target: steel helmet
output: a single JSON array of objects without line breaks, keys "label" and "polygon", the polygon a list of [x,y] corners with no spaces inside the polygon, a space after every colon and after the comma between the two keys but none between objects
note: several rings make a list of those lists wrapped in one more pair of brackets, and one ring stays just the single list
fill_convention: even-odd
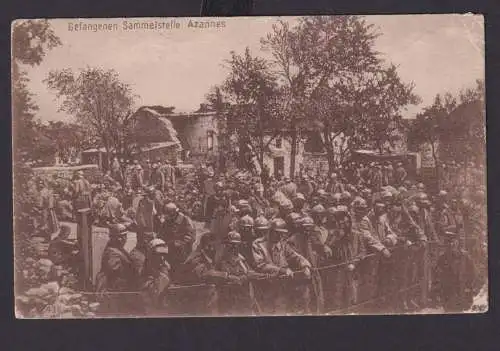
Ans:
[{"label": "steel helmet", "polygon": [[241,236],[238,232],[234,231],[230,231],[227,235],[224,240],[225,243],[237,244],[241,244],[242,242]]},{"label": "steel helmet", "polygon": [[111,237],[120,236],[126,235],[128,231],[125,225],[118,223],[110,226],[109,230],[109,234]]},{"label": "steel helmet", "polygon": [[303,217],[301,215],[295,212],[291,212],[293,213],[288,214],[286,220],[287,218],[287,222],[295,224]]},{"label": "steel helmet", "polygon": [[238,222],[238,226],[241,227],[247,227],[249,228],[254,226],[254,221],[252,217],[248,215],[244,215],[246,216],[241,217]]},{"label": "steel helmet", "polygon": [[304,195],[303,194],[298,192],[293,199],[293,201],[297,201],[300,200],[304,201],[306,200]]},{"label": "steel helmet", "polygon": [[148,248],[153,252],[157,253],[168,254],[168,247],[165,241],[161,239],[157,238],[155,238],[148,243]]},{"label": "steel helmet", "polygon": [[342,215],[340,214],[344,215],[349,213],[349,211],[348,207],[343,205],[340,205],[336,207],[336,215]]},{"label": "steel helmet", "polygon": [[319,204],[315,206],[314,206],[311,210],[314,215],[320,215],[325,213],[326,211],[324,207],[320,204]]},{"label": "steel helmet", "polygon": [[263,216],[258,216],[254,222],[254,226],[256,229],[260,229],[262,230],[271,228],[268,220]]},{"label": "steel helmet", "polygon": [[170,203],[165,204],[164,209],[165,214],[172,215],[178,212],[179,210],[176,204],[172,202],[168,202]]},{"label": "steel helmet", "polygon": [[293,204],[290,200],[286,199],[282,201],[281,200],[279,207],[280,205],[280,209],[285,210],[292,210],[293,208]]},{"label": "steel helmet", "polygon": [[317,194],[318,196],[323,197],[327,195],[327,192],[323,189],[319,189],[317,192]]},{"label": "steel helmet", "polygon": [[313,219],[309,217],[304,217],[301,222],[301,226],[304,227],[313,227],[315,224]]},{"label": "steel helmet", "polygon": [[350,200],[351,198],[352,197],[350,192],[346,191],[344,191],[341,195],[341,199],[344,200]]},{"label": "steel helmet", "polygon": [[352,206],[355,210],[366,209],[367,209],[368,206],[367,205],[366,200],[360,197],[356,197],[353,201]]},{"label": "steel helmet", "polygon": [[278,232],[280,232],[287,233],[288,231],[286,222],[282,219],[280,218],[276,218],[271,221],[271,230]]}]

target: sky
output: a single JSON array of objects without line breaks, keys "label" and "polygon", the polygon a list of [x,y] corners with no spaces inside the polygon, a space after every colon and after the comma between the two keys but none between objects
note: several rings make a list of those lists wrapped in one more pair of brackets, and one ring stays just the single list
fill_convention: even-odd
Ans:
[{"label": "sky", "polygon": [[[42,121],[55,120],[72,120],[71,116],[57,110],[60,103],[43,81],[51,70],[68,68],[77,71],[88,66],[116,70],[123,81],[129,84],[138,96],[137,106],[146,105],[175,106],[177,112],[187,112],[196,110],[211,87],[222,82],[227,74],[223,61],[229,58],[231,49],[241,54],[248,45],[253,54],[261,54],[260,39],[270,31],[278,17],[214,18],[213,21],[225,21],[225,26],[217,28],[188,28],[189,18],[175,18],[181,28],[124,30],[122,19],[58,19],[50,21],[56,35],[60,37],[62,45],[48,52],[40,66],[27,67],[30,90],[36,94],[35,100],[39,106],[38,116]],[[382,35],[376,40],[376,49],[384,59],[397,65],[402,81],[415,83],[415,91],[422,99],[422,103],[403,112],[403,116],[411,117],[423,107],[432,103],[435,94],[449,92],[456,94],[461,89],[474,86],[475,79],[484,78],[484,32],[482,15],[381,15],[366,17],[367,22],[373,24]],[[70,24],[90,24],[118,24],[118,29],[110,31],[69,31]],[[174,19],[159,18],[153,19],[142,18],[128,21],[150,22],[154,21],[171,23]],[[295,21],[294,17],[283,17],[284,20]]]}]

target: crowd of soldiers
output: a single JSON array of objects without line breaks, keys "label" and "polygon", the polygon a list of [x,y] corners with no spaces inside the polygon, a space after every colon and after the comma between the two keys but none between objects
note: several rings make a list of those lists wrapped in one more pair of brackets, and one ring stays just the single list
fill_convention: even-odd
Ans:
[{"label": "crowd of soldiers", "polygon": [[[115,159],[101,184],[96,186],[86,180],[81,171],[76,173],[66,198],[58,208],[74,215],[78,209],[92,208],[92,222],[109,228],[109,241],[102,257],[101,270],[97,277],[96,290],[102,300],[103,314],[148,314],[175,313],[180,307],[169,301],[175,295],[175,301],[183,301],[182,309],[196,315],[309,314],[322,313],[357,304],[357,268],[366,257],[378,255],[382,263],[390,260],[395,248],[425,248],[432,243],[443,248],[430,273],[432,284],[429,301],[399,300],[397,308],[402,312],[422,308],[432,301],[443,305],[447,311],[465,310],[472,302],[472,298],[486,279],[486,210],[484,188],[470,187],[468,193],[442,190],[430,195],[424,185],[408,174],[403,163],[346,163],[327,176],[311,176],[303,173],[292,179],[279,175],[275,177],[265,172],[259,175],[243,172],[217,174],[212,166],[205,165],[196,170],[196,178],[181,188],[175,167],[165,160],[158,160],[150,165],[147,177],[138,161],[134,161],[124,173],[119,161]],[[343,281],[327,282],[319,273],[319,268],[342,265],[348,273]],[[137,245],[128,253],[124,248],[130,232],[136,232]],[[188,192],[194,200],[189,203],[178,201],[186,198]],[[205,223],[203,228],[196,227],[192,218]],[[196,286],[204,286],[201,294]]]}]

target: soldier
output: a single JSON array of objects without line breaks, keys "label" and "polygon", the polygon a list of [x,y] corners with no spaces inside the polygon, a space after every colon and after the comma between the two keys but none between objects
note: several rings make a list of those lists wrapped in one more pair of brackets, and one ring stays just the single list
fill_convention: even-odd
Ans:
[{"label": "soldier", "polygon": [[333,193],[341,193],[345,190],[345,186],[344,185],[338,178],[338,177],[337,173],[332,173],[330,176],[330,181],[326,189],[326,192]]},{"label": "soldier", "polygon": [[388,185],[393,185],[394,183],[394,170],[392,164],[389,162],[387,162],[383,170],[383,185],[387,186]]},{"label": "soldier", "polygon": [[360,235],[364,239],[367,250],[372,252],[381,253],[384,257],[389,258],[391,255],[389,251],[377,238],[373,236],[374,231],[370,221],[368,217],[367,218],[368,208],[366,202],[362,197],[358,197],[353,200],[353,205],[352,230],[356,232],[356,235]]},{"label": "soldier", "polygon": [[330,232],[324,245],[331,250],[324,250],[325,253],[331,251],[330,255],[326,257],[325,264],[344,264],[345,273],[332,275],[327,270],[323,276],[323,284],[324,288],[334,292],[332,295],[325,296],[325,309],[328,311],[341,309],[358,303],[359,276],[358,265],[363,258],[367,255],[367,241],[358,230],[352,230],[352,219],[348,208],[344,206],[339,206],[335,208],[334,214],[336,221],[336,226],[334,230]]},{"label": "soldier", "polygon": [[430,241],[437,241],[438,239],[435,230],[433,222],[430,211],[430,206],[431,204],[426,194],[421,192],[416,195],[415,202],[418,208],[418,211],[416,221],[418,225],[424,232],[425,237]]},{"label": "soldier", "polygon": [[38,208],[41,214],[41,223],[40,227],[47,235],[49,240],[51,239],[51,235],[59,230],[60,227],[58,218],[57,217],[55,209],[55,200],[54,195],[52,189],[51,191],[42,179],[38,183],[38,187],[39,191],[38,196]]},{"label": "soldier", "polygon": [[73,208],[75,211],[86,208],[91,208],[92,199],[91,196],[91,187],[90,183],[86,180],[84,176],[83,171],[79,170],[74,174],[74,180],[72,184]]},{"label": "soldier", "polygon": [[262,306],[268,314],[281,314],[291,311],[299,312],[302,306],[308,306],[310,298],[308,285],[302,280],[297,279],[289,280],[295,276],[294,270],[299,270],[303,272],[303,278],[309,279],[311,274],[310,269],[311,265],[309,261],[292,249],[288,243],[284,240],[288,232],[286,228],[286,222],[280,218],[272,219],[271,228],[267,237],[255,240],[253,244],[253,253],[257,271],[263,273],[270,274],[276,278],[279,276],[283,278],[268,282],[263,287],[264,294],[266,295],[263,300],[266,306]]},{"label": "soldier", "polygon": [[397,235],[393,231],[390,226],[387,216],[385,204],[379,201],[375,203],[373,210],[373,214],[374,215],[370,216],[372,226],[374,230],[373,235],[387,247],[392,247],[396,245],[398,241]]},{"label": "soldier", "polygon": [[294,212],[304,215],[305,215],[307,210],[306,210],[305,206],[306,202],[305,196],[301,193],[296,193],[295,197],[292,200],[292,201],[294,208]]},{"label": "soldier", "polygon": [[263,216],[258,216],[254,222],[255,236],[256,239],[260,238],[267,237],[270,228],[269,221]]},{"label": "soldier", "polygon": [[470,308],[473,302],[473,297],[478,291],[478,287],[476,275],[476,269],[472,260],[466,252],[460,249],[459,237],[456,233],[450,232],[445,233],[447,247],[446,251],[440,256],[437,263],[434,284],[434,288],[438,295],[445,312],[462,312]]},{"label": "soldier", "polygon": [[[291,246],[311,263],[313,267],[319,267],[319,256],[323,254],[324,250],[324,245],[322,239],[322,234],[317,225],[315,225],[314,220],[310,217],[304,217],[300,222],[299,226],[300,228],[297,233],[292,235],[288,240]],[[317,270],[312,273],[312,285],[311,285],[313,293],[312,295],[313,299],[311,306],[308,310],[314,308],[316,313],[320,313],[323,311],[324,303],[323,289],[321,279]]]},{"label": "soldier", "polygon": [[381,165],[377,164],[378,165],[375,165],[374,169],[371,175],[370,184],[374,192],[380,192],[383,185],[383,175]]},{"label": "soldier", "polygon": [[153,239],[148,244],[148,252],[144,267],[143,278],[143,282],[141,287],[144,304],[148,315],[161,313],[165,306],[165,299],[167,290],[170,284],[170,279],[169,274],[170,266],[167,260],[168,252],[168,248],[165,242],[160,239]]},{"label": "soldier", "polygon": [[192,250],[192,248],[196,235],[195,229],[191,219],[180,211],[175,203],[171,202],[164,205],[165,222],[159,233],[159,237],[167,243],[169,254],[168,260],[172,267],[172,277],[174,281],[177,280],[177,270],[181,264],[185,261]]},{"label": "soldier", "polygon": [[253,218],[248,215],[245,215],[239,219],[237,226],[239,233],[237,234],[241,236],[241,244],[239,248],[239,251],[249,265],[253,267],[254,265],[252,250],[252,244],[255,239],[254,226],[254,222]]},{"label": "soldier", "polygon": [[340,205],[349,207],[352,201],[352,196],[350,192],[348,191],[343,191],[340,195],[339,204],[338,202],[337,206]]},{"label": "soldier", "polygon": [[127,230],[125,226],[121,224],[113,224],[109,230],[109,241],[104,250],[102,257],[101,269],[96,278],[96,291],[99,295],[101,301],[102,313],[113,315],[129,315],[141,311],[140,304],[138,304],[138,295],[131,294],[131,292],[138,292],[139,283],[139,279],[134,268],[133,263],[128,253],[125,251],[124,246],[127,240]]},{"label": "soldier", "polygon": [[144,187],[144,173],[142,167],[138,162],[136,159],[134,162],[134,166],[132,167],[131,180],[131,188],[135,191]]},{"label": "soldier", "polygon": [[407,172],[403,166],[403,164],[402,162],[398,162],[397,167],[394,172],[394,185],[398,187],[403,185],[406,180],[408,175]]},{"label": "soldier", "polygon": [[146,196],[142,196],[138,199],[137,206],[135,213],[135,220],[137,228],[137,241],[142,240],[142,236],[147,232],[157,232],[158,228],[156,228],[156,221],[155,219],[159,209],[158,209],[154,199],[155,195],[154,192],[154,188],[150,187],[147,190]]},{"label": "soldier", "polygon": [[[182,285],[193,286],[201,282],[207,284],[223,284],[229,281],[228,275],[223,272],[216,270],[215,265],[216,247],[217,243],[215,233],[209,232],[202,235],[198,247],[188,257],[182,266],[182,270],[183,274],[179,274],[180,282]],[[192,294],[189,293],[193,290],[188,290],[180,297],[179,306],[175,306],[181,308],[186,312],[191,312],[195,315],[213,315],[217,313],[217,292],[214,286],[209,285],[201,289],[197,290]]]},{"label": "soldier", "polygon": [[164,173],[159,169],[159,165],[157,163],[153,163],[152,166],[152,171],[149,180],[149,185],[154,187],[164,193],[166,189],[166,182]]},{"label": "soldier", "polygon": [[224,253],[216,267],[216,269],[226,274],[227,281],[222,284],[217,284],[219,313],[226,315],[246,315],[259,313],[260,309],[255,298],[254,288],[251,280],[261,277],[267,277],[267,274],[258,274],[252,271],[244,256],[240,254],[242,239],[238,232],[230,231],[224,241]]},{"label": "soldier", "polygon": [[168,160],[166,158],[163,163],[159,168],[160,171],[164,174],[166,185],[170,188],[175,188],[176,180],[175,167],[169,164]]},{"label": "soldier", "polygon": [[457,226],[453,215],[447,203],[447,197],[448,195],[446,191],[442,190],[439,193],[435,202],[434,217],[435,228],[437,236],[440,242],[444,242],[444,236],[446,232],[453,232],[457,233]]},{"label": "soldier", "polygon": [[327,213],[325,208],[321,205],[315,205],[311,210],[311,216],[314,221],[315,225],[314,232],[315,230],[316,235],[322,243],[324,243],[328,235],[328,231],[325,226],[327,222]]}]

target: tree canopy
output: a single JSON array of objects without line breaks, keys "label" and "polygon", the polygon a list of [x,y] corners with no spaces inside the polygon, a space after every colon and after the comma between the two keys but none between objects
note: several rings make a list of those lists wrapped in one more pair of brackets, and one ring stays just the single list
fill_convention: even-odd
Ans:
[{"label": "tree canopy", "polygon": [[113,152],[123,153],[127,146],[127,138],[131,132],[134,102],[136,97],[128,84],[121,81],[116,71],[88,67],[75,73],[70,69],[55,70],[50,72],[48,77],[45,81],[50,89],[55,91],[58,98],[62,99],[60,110],[68,113],[76,118],[77,122],[83,126],[90,134],[96,137],[108,152],[108,156]]}]

